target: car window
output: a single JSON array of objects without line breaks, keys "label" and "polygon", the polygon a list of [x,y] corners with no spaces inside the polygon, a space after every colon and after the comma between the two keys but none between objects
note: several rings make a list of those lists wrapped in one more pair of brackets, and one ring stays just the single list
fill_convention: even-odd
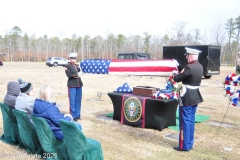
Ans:
[{"label": "car window", "polygon": [[55,60],[61,60],[61,58],[55,58]]},{"label": "car window", "polygon": [[150,59],[150,58],[149,54],[145,53],[130,53],[126,54],[118,54],[118,59],[127,59],[125,60],[129,59],[127,60],[136,59],[142,60],[146,59]]},{"label": "car window", "polygon": [[120,55],[119,54],[118,59],[124,59],[124,55]]},{"label": "car window", "polygon": [[133,59],[133,55],[126,55],[126,59]]},{"label": "car window", "polygon": [[149,59],[148,56],[139,55],[135,55],[139,58],[137,59]]}]

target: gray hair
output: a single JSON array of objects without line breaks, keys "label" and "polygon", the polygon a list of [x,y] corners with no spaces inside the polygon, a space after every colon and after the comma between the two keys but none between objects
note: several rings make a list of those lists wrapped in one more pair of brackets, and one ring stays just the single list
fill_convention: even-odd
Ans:
[{"label": "gray hair", "polygon": [[52,87],[48,85],[43,85],[39,90],[37,96],[38,99],[44,100],[49,102],[52,103],[54,102],[54,92]]}]

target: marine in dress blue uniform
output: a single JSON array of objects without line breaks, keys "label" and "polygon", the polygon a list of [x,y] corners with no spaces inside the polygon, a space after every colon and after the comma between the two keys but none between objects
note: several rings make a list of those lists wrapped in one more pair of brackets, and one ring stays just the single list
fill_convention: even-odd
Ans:
[{"label": "marine in dress blue uniform", "polygon": [[199,90],[199,86],[200,86],[203,73],[203,68],[201,64],[200,64],[198,60],[198,55],[202,52],[198,50],[185,47],[186,51],[186,58],[188,62],[188,64],[184,67],[180,73],[172,75],[175,82],[182,82],[182,90],[180,94],[179,103],[179,124],[180,128],[179,139],[179,146],[174,148],[175,149],[181,151],[188,151],[192,149],[193,147],[194,141],[195,119],[195,115],[197,107],[199,103],[203,102],[203,99]]},{"label": "marine in dress blue uniform", "polygon": [[65,72],[68,78],[67,85],[68,89],[68,93],[70,109],[70,113],[75,121],[76,121],[79,119],[81,119],[81,108],[82,92],[82,88],[83,84],[81,78],[80,76],[79,78],[78,72],[80,72],[80,67],[75,64],[77,55],[77,53],[71,53],[69,54],[70,62],[69,64],[65,66]]}]

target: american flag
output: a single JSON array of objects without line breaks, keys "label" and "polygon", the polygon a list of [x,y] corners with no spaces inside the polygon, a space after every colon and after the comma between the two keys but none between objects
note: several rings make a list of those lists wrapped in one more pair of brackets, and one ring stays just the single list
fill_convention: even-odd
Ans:
[{"label": "american flag", "polygon": [[132,93],[133,92],[132,88],[128,85],[129,84],[125,82],[125,83],[117,88],[114,92],[119,92]]},{"label": "american flag", "polygon": [[83,61],[79,64],[81,69],[83,73],[87,73],[100,74],[106,74],[110,73],[108,71],[109,66],[111,62],[111,60],[94,60],[88,59],[90,60],[86,59],[88,60],[81,60]]},{"label": "american flag", "polygon": [[138,75],[164,75],[172,73],[174,70],[177,71],[177,66],[176,61],[172,60],[116,60],[96,59],[85,59],[87,60],[82,60],[80,64],[79,64],[81,69],[83,73],[102,74],[119,74]]}]

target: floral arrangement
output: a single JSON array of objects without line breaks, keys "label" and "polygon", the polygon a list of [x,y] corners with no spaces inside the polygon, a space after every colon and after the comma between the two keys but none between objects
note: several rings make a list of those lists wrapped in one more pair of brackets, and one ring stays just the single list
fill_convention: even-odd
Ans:
[{"label": "floral arrangement", "polygon": [[240,82],[240,75],[232,74],[230,72],[230,74],[226,76],[224,83],[224,87],[226,92],[225,94],[226,98],[227,96],[230,102],[231,102],[233,106],[240,106],[240,89],[236,90],[236,87],[239,86]]},{"label": "floral arrangement", "polygon": [[173,75],[170,75],[166,80],[166,90],[159,90],[154,93],[151,97],[154,99],[160,99],[158,100],[167,99],[178,99],[179,95],[179,90],[181,89],[181,85],[173,80]]},{"label": "floral arrangement", "polygon": [[171,90],[173,92],[179,92],[181,88],[181,85],[173,80],[173,75],[172,75],[168,77],[167,80],[167,84],[166,89]]}]

